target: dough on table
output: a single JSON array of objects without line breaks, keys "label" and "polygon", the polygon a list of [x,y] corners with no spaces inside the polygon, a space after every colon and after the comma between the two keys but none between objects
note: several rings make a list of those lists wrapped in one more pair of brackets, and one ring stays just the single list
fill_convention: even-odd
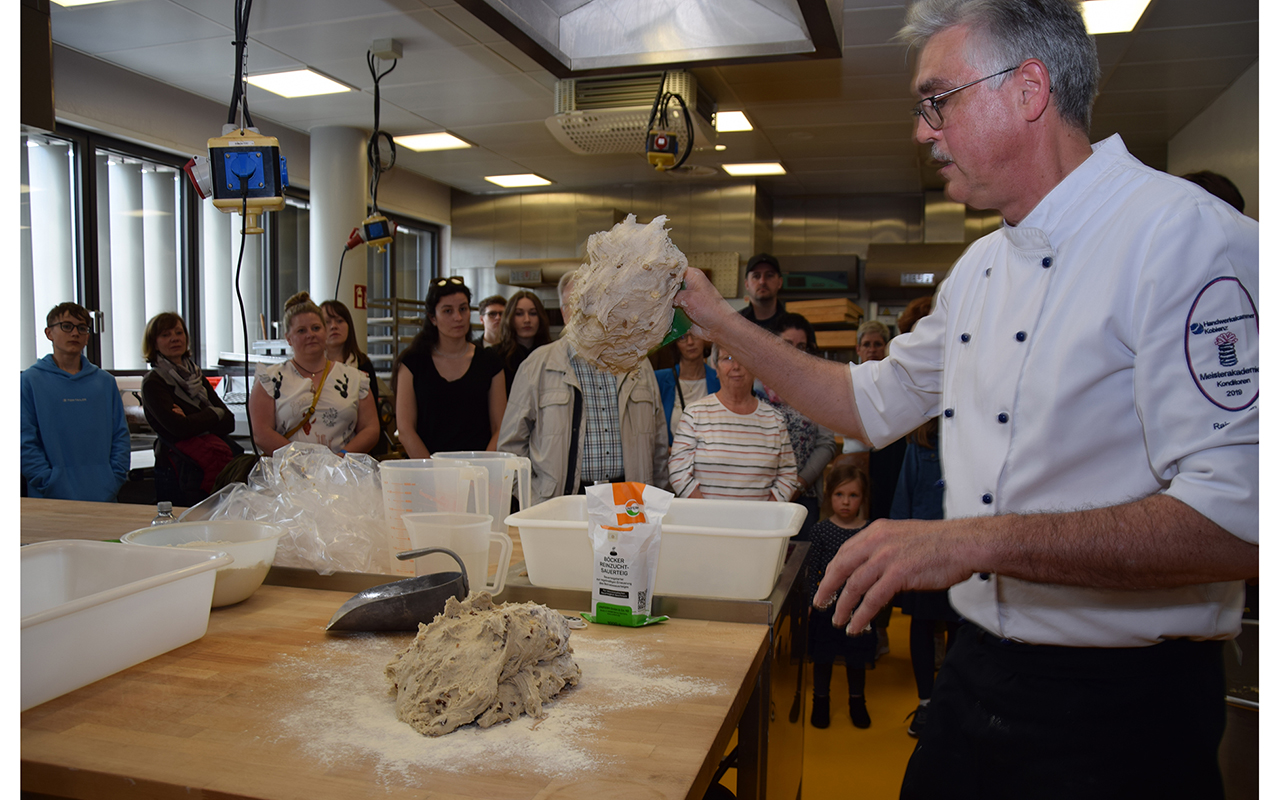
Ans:
[{"label": "dough on table", "polygon": [[569,301],[570,315],[564,333],[578,354],[597,367],[619,374],[633,371],[662,340],[670,328],[674,311],[672,303],[688,268],[687,258],[671,241],[665,228],[666,216],[657,216],[647,225],[638,224],[633,214],[608,231],[592,234],[587,241],[587,261],[576,273]]},{"label": "dough on table", "polygon": [[559,612],[531,602],[494,606],[490,593],[480,592],[462,601],[449,597],[444,611],[429,624],[419,624],[419,631],[411,645],[388,664],[384,672],[396,696],[396,716],[424,735],[443,735],[474,721],[482,728],[517,718],[522,712],[538,719],[545,716],[542,706],[567,686],[576,685],[582,672],[572,656],[567,621]]}]

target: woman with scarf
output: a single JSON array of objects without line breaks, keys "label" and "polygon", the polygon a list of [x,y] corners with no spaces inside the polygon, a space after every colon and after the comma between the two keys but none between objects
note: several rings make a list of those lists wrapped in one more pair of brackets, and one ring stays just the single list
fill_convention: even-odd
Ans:
[{"label": "woman with scarf", "polygon": [[176,313],[164,312],[153,317],[146,326],[142,352],[151,369],[142,382],[141,399],[145,418],[157,435],[155,468],[157,500],[169,500],[176,506],[191,506],[209,495],[219,471],[243,449],[227,438],[236,425],[233,416],[206,379],[190,352],[188,337],[182,317]]}]

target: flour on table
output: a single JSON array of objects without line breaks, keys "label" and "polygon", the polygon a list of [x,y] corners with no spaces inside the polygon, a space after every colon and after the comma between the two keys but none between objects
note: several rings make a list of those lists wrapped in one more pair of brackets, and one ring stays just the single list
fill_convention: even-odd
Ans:
[{"label": "flour on table", "polygon": [[397,696],[396,707],[397,717],[424,735],[441,736],[473,721],[483,728],[524,715],[543,718],[543,705],[567,686],[577,685],[581,672],[571,653],[567,620],[558,612],[533,602],[495,606],[489,593],[481,592],[462,601],[449,597],[443,612],[429,624],[419,624],[419,632],[410,646],[387,665],[384,672]]},{"label": "flour on table", "polygon": [[407,634],[371,633],[332,635],[322,643],[308,647],[299,655],[282,658],[274,668],[283,671],[296,692],[272,697],[266,710],[279,721],[276,737],[292,740],[323,768],[368,762],[383,786],[424,787],[434,772],[470,776],[523,772],[570,780],[608,772],[613,762],[595,746],[611,714],[683,699],[722,695],[734,689],[721,682],[673,673],[641,646],[622,640],[594,638],[589,630],[585,638],[574,638],[574,655],[583,672],[578,686],[552,700],[542,721],[525,716],[487,729],[468,724],[443,737],[425,737],[397,719],[394,699],[387,691],[382,671],[389,657],[404,650],[410,640]]}]

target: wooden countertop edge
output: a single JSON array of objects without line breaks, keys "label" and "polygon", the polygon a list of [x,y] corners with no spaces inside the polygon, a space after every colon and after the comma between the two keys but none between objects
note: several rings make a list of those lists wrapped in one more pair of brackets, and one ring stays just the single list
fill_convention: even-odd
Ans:
[{"label": "wooden countertop edge", "polygon": [[722,726],[714,740],[712,746],[687,795],[685,800],[700,800],[704,796],[736,730],[743,713],[752,695],[757,689],[758,679],[765,660],[771,648],[771,637],[766,635],[762,640],[747,672],[747,678],[740,686]]}]

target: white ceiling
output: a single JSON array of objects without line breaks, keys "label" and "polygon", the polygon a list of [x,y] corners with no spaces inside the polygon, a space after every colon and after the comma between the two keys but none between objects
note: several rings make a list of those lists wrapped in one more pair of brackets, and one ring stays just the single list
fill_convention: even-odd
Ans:
[{"label": "white ceiling", "polygon": [[[375,39],[395,38],[403,44],[403,58],[381,84],[381,128],[393,135],[446,129],[478,146],[467,150],[417,154],[400,147],[396,166],[471,193],[499,191],[483,175],[534,172],[553,181],[556,192],[661,180],[729,181],[729,176],[687,177],[654,172],[643,155],[576,155],[557,143],[543,121],[554,113],[555,77],[452,0],[254,0],[250,19],[249,72],[254,73],[309,66],[362,90],[343,94],[289,100],[249,86],[248,103],[259,128],[269,135],[274,122],[303,132],[321,124],[372,128],[372,80],[364,55]],[[905,46],[887,43],[903,21],[904,0],[844,0],[844,57],[837,59],[694,68],[696,78],[724,110],[745,110],[756,130],[719,135],[726,151],[695,150],[687,164],[714,167],[727,162],[781,159],[789,174],[757,180],[773,196],[916,192],[941,185],[920,148],[910,140],[909,64]],[[1258,0],[1153,0],[1135,32],[1098,37],[1103,76],[1091,135],[1096,140],[1120,131],[1133,153],[1154,167],[1164,168],[1166,142],[1259,58]],[[233,71],[232,0],[123,0],[114,3],[68,8],[52,5],[53,41],[221,103],[229,103]]]}]

